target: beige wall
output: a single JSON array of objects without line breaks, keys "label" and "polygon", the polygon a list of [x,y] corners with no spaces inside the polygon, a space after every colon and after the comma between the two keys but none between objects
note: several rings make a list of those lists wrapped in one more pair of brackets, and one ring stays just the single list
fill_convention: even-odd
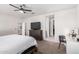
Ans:
[{"label": "beige wall", "polygon": [[56,35],[58,38],[58,35],[65,35],[69,33],[72,29],[76,27],[76,8],[71,9],[65,10],[58,12],[55,13],[55,17],[56,23],[55,21],[56,29]]},{"label": "beige wall", "polygon": [[76,22],[79,29],[79,5],[77,5],[76,11],[77,17],[77,21]]},{"label": "beige wall", "polygon": [[0,37],[2,35],[6,35],[13,34],[17,33],[17,28],[18,18],[16,18],[12,16],[4,14],[0,14]]}]

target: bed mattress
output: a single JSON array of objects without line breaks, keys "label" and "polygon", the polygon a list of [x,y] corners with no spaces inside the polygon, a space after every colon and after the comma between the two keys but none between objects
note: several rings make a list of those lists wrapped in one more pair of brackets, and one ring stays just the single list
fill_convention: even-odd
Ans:
[{"label": "bed mattress", "polygon": [[0,38],[0,54],[17,54],[21,53],[25,50],[32,46],[36,45],[37,47],[37,42],[36,41],[33,37],[27,36],[18,35],[14,34],[16,35],[12,35],[2,36]]}]

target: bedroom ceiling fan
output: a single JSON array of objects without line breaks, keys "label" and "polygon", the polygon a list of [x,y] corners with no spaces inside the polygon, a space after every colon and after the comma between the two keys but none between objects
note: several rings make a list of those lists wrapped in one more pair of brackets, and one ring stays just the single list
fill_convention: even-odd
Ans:
[{"label": "bedroom ceiling fan", "polygon": [[27,9],[26,10],[26,5],[24,4],[20,5],[19,7],[12,4],[8,4],[11,6],[17,9],[13,11],[17,11],[21,13],[32,12],[32,14],[35,14],[31,11],[33,10]]}]

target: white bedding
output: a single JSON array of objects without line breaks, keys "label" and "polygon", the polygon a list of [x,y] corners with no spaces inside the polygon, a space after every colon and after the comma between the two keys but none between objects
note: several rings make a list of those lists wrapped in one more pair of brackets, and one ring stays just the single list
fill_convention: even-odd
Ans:
[{"label": "white bedding", "polygon": [[8,36],[4,36],[0,37],[0,54],[12,54],[21,53],[25,50],[32,46],[37,45],[37,43],[35,39],[31,37],[27,36],[17,35],[6,35]]}]

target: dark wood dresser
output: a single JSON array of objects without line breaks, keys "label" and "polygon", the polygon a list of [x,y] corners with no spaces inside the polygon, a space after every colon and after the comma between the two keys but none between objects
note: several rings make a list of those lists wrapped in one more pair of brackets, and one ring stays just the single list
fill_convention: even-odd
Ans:
[{"label": "dark wood dresser", "polygon": [[37,40],[43,40],[43,38],[42,33],[43,35],[42,30],[29,30],[29,35],[33,37]]}]

